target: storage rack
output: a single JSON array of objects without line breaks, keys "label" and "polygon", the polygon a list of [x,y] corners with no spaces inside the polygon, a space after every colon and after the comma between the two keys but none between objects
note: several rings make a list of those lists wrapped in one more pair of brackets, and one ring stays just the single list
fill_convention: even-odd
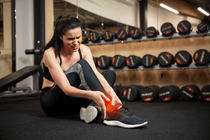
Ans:
[{"label": "storage rack", "polygon": [[[190,34],[186,35],[182,35],[178,33],[175,33],[171,36],[166,37],[161,35],[157,35],[157,37],[149,38],[148,38],[145,36],[144,36],[140,39],[133,39],[130,37],[129,37],[125,40],[121,41],[116,38],[112,41],[106,41],[102,40],[99,42],[95,43],[90,41],[86,44],[87,46],[96,45],[114,44],[117,43],[126,43],[137,42],[148,41],[165,40],[175,39],[182,38],[199,37],[210,36],[210,31],[206,33],[199,33],[192,31]],[[210,66],[209,64],[205,66],[199,66],[195,64],[190,64],[189,66],[181,67],[174,64],[169,67],[162,67],[158,65],[154,65],[156,66],[150,68],[146,68],[142,66],[140,66],[136,68],[130,68],[126,66],[125,65],[122,69],[118,69],[111,67],[107,69],[111,70],[119,71],[134,70],[156,70],[161,69],[165,70],[172,69],[180,69],[197,68],[210,68]],[[104,69],[96,68],[100,71],[102,71],[106,69]]]},{"label": "storage rack", "polygon": [[133,39],[130,37],[129,37],[125,40],[119,40],[116,38],[112,41],[99,40],[101,41],[96,43],[95,43],[91,41],[88,41],[88,43],[84,44],[88,46],[97,45],[113,44],[118,43],[126,43],[135,42],[150,41],[163,40],[167,40],[181,38],[197,37],[199,37],[210,36],[210,31],[206,33],[198,33],[194,31],[193,30],[190,34],[186,35],[182,35],[178,33],[175,33],[171,36],[167,36],[167,37],[160,35],[155,36],[157,37],[149,38],[145,37],[147,36],[142,36],[142,38],[140,39]]}]

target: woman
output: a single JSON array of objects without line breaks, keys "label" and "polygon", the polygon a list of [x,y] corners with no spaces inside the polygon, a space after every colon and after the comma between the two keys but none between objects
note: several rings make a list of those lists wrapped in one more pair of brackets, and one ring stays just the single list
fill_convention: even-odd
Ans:
[{"label": "woman", "polygon": [[[112,123],[107,125],[120,126],[117,124],[113,124],[113,117],[115,117],[114,120],[117,120],[116,115],[112,116],[111,115],[107,116],[110,112],[107,109],[108,104],[112,104],[111,107],[113,112],[113,108],[120,107],[121,113],[124,109],[121,102],[112,88],[114,84],[116,75],[113,71],[106,71],[101,74],[96,69],[90,49],[86,45],[81,44],[82,40],[82,34],[81,25],[80,21],[76,18],[68,16],[59,16],[56,21],[54,34],[51,40],[45,47],[43,57],[43,76],[44,74],[41,97],[40,99],[41,105],[45,113],[49,116],[55,116],[66,115],[78,112],[80,112],[80,118],[87,123],[92,122],[100,113],[103,117],[105,124],[112,122]],[[138,118],[142,121],[138,123],[141,124],[147,122]],[[118,112],[120,111],[116,109],[114,112]],[[87,90],[82,89],[81,86]],[[132,117],[136,117],[133,114]]]}]

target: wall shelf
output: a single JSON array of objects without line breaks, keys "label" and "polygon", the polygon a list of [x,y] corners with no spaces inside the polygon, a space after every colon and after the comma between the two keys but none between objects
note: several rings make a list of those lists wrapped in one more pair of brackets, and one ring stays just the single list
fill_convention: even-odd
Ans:
[{"label": "wall shelf", "polygon": [[199,34],[196,32],[192,31],[189,35],[181,35],[178,33],[174,33],[173,36],[163,37],[165,36],[159,35],[157,37],[153,38],[148,38],[145,36],[144,36],[140,39],[133,39],[130,37],[127,38],[127,40],[123,40],[123,41],[117,39],[117,38],[112,41],[111,41],[107,42],[109,41],[100,40],[100,42],[95,43],[91,41],[90,41],[84,45],[90,46],[95,45],[104,45],[108,44],[123,43],[139,42],[145,41],[149,41],[164,40],[176,39],[181,38],[199,37],[210,36],[210,31],[206,33],[200,34]]},{"label": "wall shelf", "polygon": [[171,67],[161,67],[158,65],[156,65],[152,68],[146,68],[142,66],[137,67],[139,68],[134,68],[132,69],[127,66],[125,66],[121,69],[117,69],[113,67],[109,67],[108,69],[101,69],[97,67],[98,70],[100,71],[107,70],[120,71],[135,70],[162,70],[166,69],[164,70],[177,69],[186,69],[190,68],[188,69],[193,68],[210,68],[210,65],[206,66],[198,66],[195,64],[191,64],[188,66],[184,67],[180,67],[174,64],[174,65],[169,66]]}]

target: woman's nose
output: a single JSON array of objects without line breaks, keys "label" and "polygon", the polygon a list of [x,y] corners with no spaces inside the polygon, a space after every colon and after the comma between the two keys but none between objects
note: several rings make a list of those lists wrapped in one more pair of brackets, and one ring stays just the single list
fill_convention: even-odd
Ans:
[{"label": "woman's nose", "polygon": [[73,44],[78,44],[78,39],[74,39],[73,42]]}]

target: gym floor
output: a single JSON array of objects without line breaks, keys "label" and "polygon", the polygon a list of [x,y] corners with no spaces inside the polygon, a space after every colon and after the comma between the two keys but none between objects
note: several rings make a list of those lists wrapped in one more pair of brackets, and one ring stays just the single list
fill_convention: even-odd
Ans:
[{"label": "gym floor", "polygon": [[146,119],[149,123],[143,127],[132,129],[123,129],[125,128],[107,126],[102,123],[95,123],[87,124],[80,120],[78,115],[74,115],[62,117],[57,117],[51,118],[46,116],[44,112],[43,112],[39,103],[39,96],[35,97],[24,97],[0,99],[0,140],[40,140],[63,140],[68,139],[79,140],[83,139],[88,140],[140,140],[138,139],[150,140],[210,140],[210,102],[203,102],[200,98],[192,102],[187,102],[180,99],[172,102],[165,102],[157,101],[149,103],[140,100],[135,102],[125,102],[125,104],[129,109],[132,112],[138,117]]}]

